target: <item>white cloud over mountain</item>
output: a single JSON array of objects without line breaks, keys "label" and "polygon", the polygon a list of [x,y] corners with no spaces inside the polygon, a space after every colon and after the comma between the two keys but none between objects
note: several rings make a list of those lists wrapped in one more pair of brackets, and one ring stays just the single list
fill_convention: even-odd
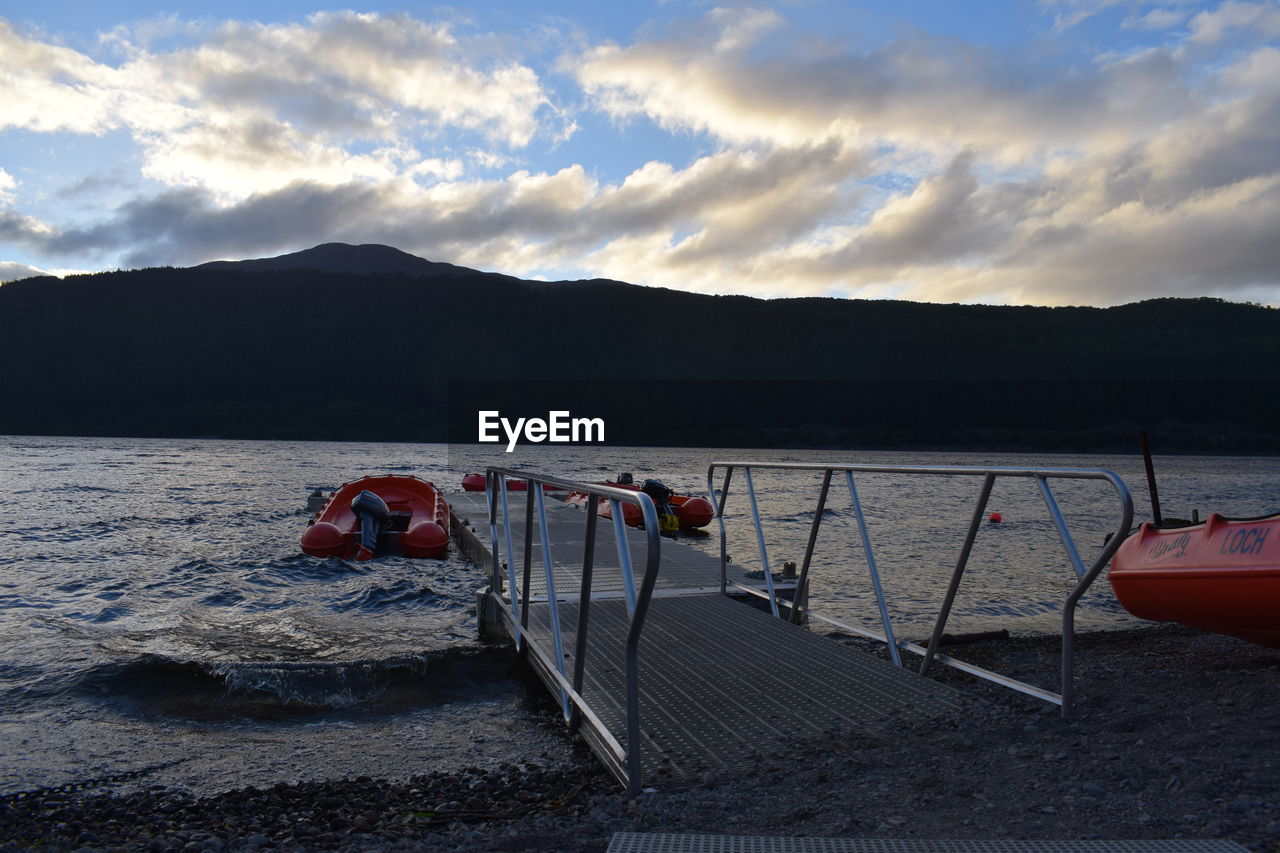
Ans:
[{"label": "white cloud over mountain", "polygon": [[[0,242],[52,259],[111,258],[125,265],[188,264],[219,257],[251,257],[331,241],[387,243],[438,260],[532,276],[594,275],[696,290],[773,296],[835,294],[957,301],[1108,304],[1161,295],[1214,295],[1280,301],[1280,3],[1230,1],[1213,6],[1126,5],[1116,31],[1154,35],[1142,43],[1081,58],[1043,49],[1001,50],[913,30],[866,49],[799,29],[775,9],[718,10],[622,44],[566,36],[556,60],[523,54],[509,40],[403,16],[327,12],[291,24],[190,25],[168,49],[136,30],[116,30],[103,41],[114,62],[0,24],[0,90],[12,107],[0,112],[0,132],[85,136],[126,132],[136,151],[139,188],[112,213],[58,217],[53,207],[36,208],[24,173],[0,170]],[[660,159],[627,149],[630,164],[607,176],[585,155],[587,128],[604,121],[625,142],[629,127],[653,127],[687,147],[685,159]],[[1114,3],[1046,2],[1046,39],[1108,13]]]}]

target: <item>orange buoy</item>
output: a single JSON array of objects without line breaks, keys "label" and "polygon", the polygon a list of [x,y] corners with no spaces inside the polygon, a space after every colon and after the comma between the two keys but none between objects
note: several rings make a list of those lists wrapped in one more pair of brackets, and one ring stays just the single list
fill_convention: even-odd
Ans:
[{"label": "orange buoy", "polygon": [[1003,517],[1001,513],[997,511],[992,511],[988,517],[988,521],[993,524],[997,524],[1003,522]]}]

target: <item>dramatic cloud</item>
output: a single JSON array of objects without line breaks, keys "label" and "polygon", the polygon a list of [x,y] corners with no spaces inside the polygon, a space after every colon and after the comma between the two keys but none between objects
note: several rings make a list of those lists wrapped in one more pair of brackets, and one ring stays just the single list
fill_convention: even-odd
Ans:
[{"label": "dramatic cloud", "polygon": [[[117,66],[101,63],[75,51],[21,36],[0,19],[0,91],[5,92],[6,108],[0,112],[0,127],[96,134],[125,129],[144,147],[143,175],[170,186],[201,185],[227,200],[303,180],[334,184],[456,173],[459,164],[421,156],[415,144],[460,131],[505,148],[523,148],[554,112],[534,70],[502,58],[476,55],[480,50],[463,44],[444,26],[432,26],[407,17],[346,13],[316,13],[303,24],[269,26],[231,22],[212,29],[198,46],[152,54],[130,41],[127,30],[112,33],[111,44],[131,56]],[[563,134],[570,129],[561,122],[553,130]]]},{"label": "dramatic cloud", "polygon": [[[1041,45],[1108,25],[1124,35],[1103,52],[998,49],[914,30],[865,48],[802,31],[774,9],[721,8],[621,44],[572,36],[552,65],[503,38],[461,35],[454,27],[408,17],[325,12],[293,24],[169,24],[180,36],[151,39],[141,28],[113,31],[103,42],[120,61],[109,62],[0,25],[0,131],[127,138],[136,146],[136,180],[114,184],[112,201],[62,217],[36,205],[26,172],[0,170],[0,243],[76,264],[95,256],[126,266],[196,263],[214,258],[260,256],[330,241],[387,243],[435,259],[515,274],[557,278],[595,275],[694,290],[774,296],[826,294],[962,301],[1105,304],[1163,295],[1216,295],[1280,303],[1280,2],[1121,4],[1110,0],[1045,0]],[[76,176],[45,195],[86,201],[96,173]],[[635,138],[661,140],[661,158],[630,143]],[[588,126],[605,141],[578,139]]]},{"label": "dramatic cloud", "polygon": [[[583,86],[608,113],[623,121],[647,118],[669,129],[708,134],[731,146],[786,146],[820,136],[879,153],[879,170],[916,170],[919,180],[909,192],[891,195],[861,224],[816,226],[788,246],[764,245],[728,267],[729,288],[760,292],[892,294],[922,299],[1061,302],[1108,302],[1166,294],[1253,294],[1280,284],[1271,235],[1280,231],[1272,188],[1280,175],[1280,53],[1264,42],[1280,6],[1229,2],[1192,19],[1187,43],[1099,58],[1092,68],[1066,70],[918,34],[862,54],[823,49],[779,58],[778,45],[735,38],[711,51],[684,34],[623,47],[605,44],[579,56],[574,68]],[[717,270],[650,236],[616,246],[616,256],[706,289],[716,289]],[[1055,4],[1058,28],[1069,28],[1115,4],[1107,1]],[[1191,42],[1214,42],[1248,31],[1250,44],[1216,55]],[[1176,14],[1154,15],[1146,23],[1170,25]]]},{"label": "dramatic cloud", "polygon": [[813,228],[823,217],[853,203],[839,184],[863,163],[857,154],[831,141],[807,148],[762,154],[727,152],[704,157],[680,172],[663,163],[650,163],[617,185],[600,185],[576,165],[554,173],[517,172],[503,180],[442,181],[426,189],[414,184],[351,182],[337,186],[303,181],[226,206],[203,188],[179,188],[122,206],[112,220],[87,228],[56,231],[13,215],[7,238],[52,253],[94,252],[122,244],[133,247],[123,260],[127,266],[191,263],[194,246],[200,259],[247,256],[315,241],[318,234],[328,240],[389,243],[432,257],[445,257],[477,266],[542,274],[579,263],[582,254],[641,233],[656,234],[671,242],[678,231],[687,235],[679,245],[669,246],[676,257],[712,263],[743,254],[743,247],[784,246]]},{"label": "dramatic cloud", "polygon": [[602,45],[576,59],[577,77],[603,110],[620,119],[647,117],[670,129],[708,133],[730,144],[795,144],[836,135],[858,143],[937,152],[974,145],[1019,162],[1041,151],[1115,144],[1196,108],[1199,95],[1188,88],[1182,69],[1168,52],[1154,51],[1101,63],[1086,74],[1043,68],[1031,59],[1017,60],[983,49],[918,33],[866,53],[842,52],[835,46],[786,53],[758,52],[740,36],[713,51],[683,34],[670,40],[644,42],[628,47]]}]

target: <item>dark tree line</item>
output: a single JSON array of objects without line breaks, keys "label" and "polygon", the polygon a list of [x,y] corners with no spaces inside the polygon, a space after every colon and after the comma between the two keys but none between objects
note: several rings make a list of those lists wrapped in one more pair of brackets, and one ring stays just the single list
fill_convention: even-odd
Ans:
[{"label": "dark tree line", "polygon": [[331,439],[475,441],[477,407],[530,417],[556,408],[608,419],[610,444],[1131,449],[1138,428],[1156,430],[1165,451],[1255,452],[1280,450],[1280,310],[1208,299],[1156,300],[1109,309],[969,306],[833,299],[764,300],[699,295],[605,281],[539,284],[442,265],[424,275],[226,268],[158,269],[17,282],[0,287],[0,433]]}]

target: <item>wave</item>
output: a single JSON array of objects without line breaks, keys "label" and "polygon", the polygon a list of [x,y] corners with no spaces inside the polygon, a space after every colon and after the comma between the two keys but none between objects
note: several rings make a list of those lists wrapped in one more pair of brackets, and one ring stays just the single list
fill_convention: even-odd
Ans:
[{"label": "wave", "polygon": [[513,657],[505,651],[471,646],[438,652],[394,655],[382,659],[214,661],[183,660],[150,653],[127,661],[98,665],[77,679],[74,691],[85,698],[127,706],[142,714],[201,721],[272,720],[329,714],[333,712],[391,714],[418,706],[468,699],[482,699],[486,693],[498,689],[509,690]]},{"label": "wave", "polygon": [[365,611],[415,606],[434,603],[441,600],[441,596],[428,586],[419,586],[407,579],[402,579],[388,586],[376,585],[354,593],[333,608],[339,612],[356,610]]},{"label": "wave", "polygon": [[341,708],[353,707],[381,696],[391,684],[393,678],[418,678],[426,675],[428,655],[401,655],[378,661],[362,660],[348,662],[272,661],[200,664],[202,671],[221,679],[229,695],[262,695],[273,697],[283,703],[304,707]]},{"label": "wave", "polygon": [[65,485],[47,486],[18,490],[13,493],[14,496],[33,494],[74,493],[89,493],[96,492],[100,493],[119,494],[120,490],[115,488],[76,484],[63,484]]},{"label": "wave", "polygon": [[145,655],[129,662],[100,665],[79,678],[77,689],[83,695],[113,699],[147,712],[182,718],[213,720],[242,717],[271,718],[318,711],[353,708],[375,702],[397,681],[426,677],[428,655],[405,655],[382,660],[328,661],[252,661],[222,662],[178,660],[158,655]]}]

